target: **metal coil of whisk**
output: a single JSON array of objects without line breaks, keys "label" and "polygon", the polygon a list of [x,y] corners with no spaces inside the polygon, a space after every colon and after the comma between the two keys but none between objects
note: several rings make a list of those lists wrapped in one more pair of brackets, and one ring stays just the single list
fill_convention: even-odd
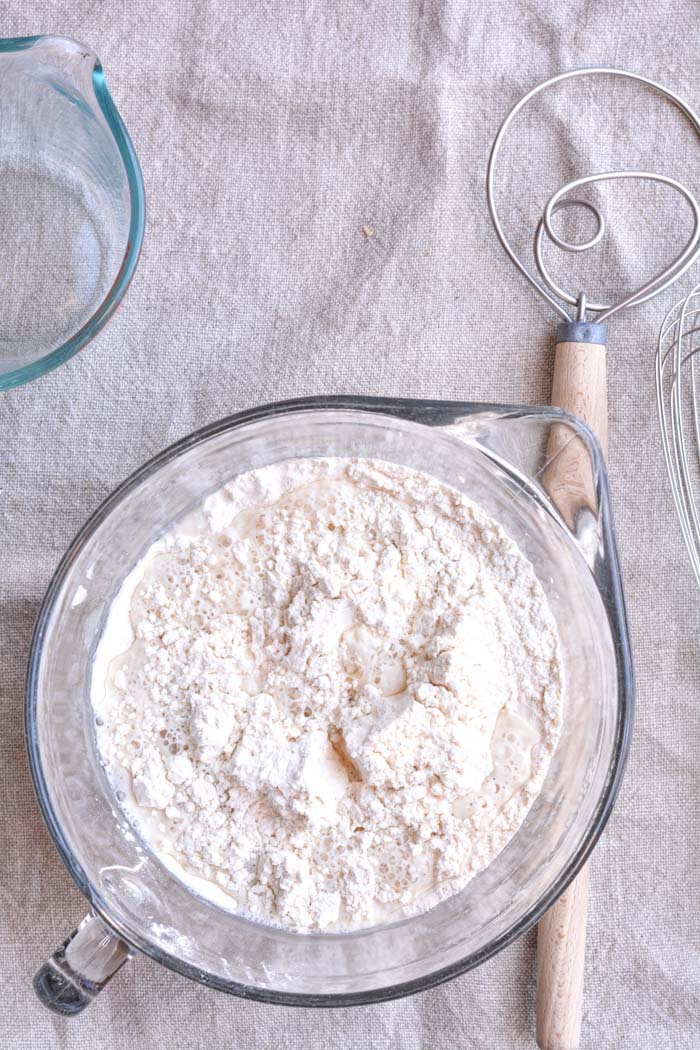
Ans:
[{"label": "metal coil of whisk", "polygon": [[[497,158],[508,130],[519,112],[534,98],[553,86],[580,77],[609,77],[628,80],[643,85],[672,103],[680,110],[700,137],[700,119],[678,95],[649,78],[628,71],[603,67],[574,69],[558,75],[538,85],[521,98],[504,119],[492,146],[487,172],[487,201],[492,222],[500,242],[510,259],[531,285],[566,323],[586,322],[587,314],[594,314],[596,323],[601,325],[624,308],[641,304],[661,293],[685,273],[700,253],[700,207],[694,194],[680,182],[666,175],[644,170],[621,170],[600,172],[573,179],[555,191],[548,199],[534,233],[533,255],[540,282],[520,260],[507,238],[498,214],[495,198],[495,174]],[[616,303],[595,302],[588,299],[584,290],[569,291],[555,282],[545,264],[543,256],[544,239],[564,252],[579,253],[589,251],[602,241],[606,228],[604,216],[597,205],[583,198],[569,195],[596,184],[622,180],[635,180],[662,184],[677,192],[687,203],[692,215],[693,229],[683,248],[664,269]],[[553,229],[553,216],[564,208],[584,210],[593,216],[596,224],[595,232],[589,239],[578,242],[566,240]],[[574,307],[573,313],[567,312],[566,305]]]},{"label": "metal coil of whisk", "polygon": [[660,331],[656,356],[656,378],[657,406],[665,460],[671,483],[672,494],[696,581],[700,587],[700,513],[696,497],[700,482],[700,381],[697,374],[696,356],[700,348],[700,284],[687,297],[674,305],[666,316]]}]

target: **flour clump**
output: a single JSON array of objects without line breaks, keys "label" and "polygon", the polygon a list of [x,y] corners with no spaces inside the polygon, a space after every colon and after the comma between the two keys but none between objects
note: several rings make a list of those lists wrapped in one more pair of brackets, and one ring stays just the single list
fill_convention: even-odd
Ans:
[{"label": "flour clump", "polygon": [[386,461],[309,458],[261,469],[239,476],[153,546],[123,584],[99,643],[92,683],[99,752],[124,810],[149,848],[199,893],[256,920],[296,929],[354,929],[424,911],[463,887],[514,835],[539,792],[557,741],[562,715],[562,671],[557,632],[545,596],[530,564],[501,528],[457,490],[432,477]]}]

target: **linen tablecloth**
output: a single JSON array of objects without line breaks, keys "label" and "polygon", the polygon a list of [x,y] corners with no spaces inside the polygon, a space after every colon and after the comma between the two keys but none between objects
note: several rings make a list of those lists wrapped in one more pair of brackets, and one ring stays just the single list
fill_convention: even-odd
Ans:
[{"label": "linen tablecloth", "polygon": [[[56,856],[33,799],[22,740],[23,677],[32,623],[51,574],[73,534],[108,492],[148,457],[188,431],[244,407],[293,396],[343,392],[519,402],[548,400],[553,316],[512,269],[494,238],[485,210],[484,174],[490,144],[504,112],[536,80],[576,65],[623,65],[662,80],[700,107],[698,8],[692,0],[552,2],[270,2],[255,4],[175,0],[99,3],[82,0],[0,3],[1,36],[51,32],[74,37],[97,50],[142,164],[148,200],[147,230],[140,266],[121,309],[94,343],[58,371],[0,398],[1,643],[0,934],[4,979],[0,1046],[38,1050],[239,1048],[243,1050],[533,1048],[534,931],[475,972],[422,995],[384,1005],[336,1011],[293,1010],[231,999],[187,982],[141,957],[126,967],[84,1015],[73,1022],[52,1016],[36,1003],[30,986],[33,971],[83,915],[86,905]],[[636,660],[638,703],[634,744],[620,800],[593,859],[583,1046],[659,1050],[700,1046],[700,839],[698,603],[665,477],[654,407],[653,352],[659,322],[675,292],[611,324],[609,465]],[[647,167],[683,177],[700,190],[700,146],[672,111],[643,92],[584,84],[526,112],[505,154],[499,197],[509,229],[525,253],[546,196],[568,177],[609,167]],[[611,235],[588,294],[633,285],[688,232],[684,208],[665,193],[620,186],[606,194]],[[583,288],[583,262],[553,260],[556,275]]]}]

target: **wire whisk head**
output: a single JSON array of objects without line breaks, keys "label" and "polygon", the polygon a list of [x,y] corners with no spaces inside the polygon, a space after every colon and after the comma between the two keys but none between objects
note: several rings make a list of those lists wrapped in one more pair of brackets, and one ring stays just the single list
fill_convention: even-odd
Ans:
[{"label": "wire whisk head", "polygon": [[[486,188],[488,209],[497,237],[508,256],[530,284],[565,322],[573,320],[567,307],[576,307],[578,320],[585,320],[579,305],[587,299],[581,290],[567,290],[556,283],[545,265],[543,247],[545,240],[563,252],[582,253],[594,248],[605,235],[605,219],[598,206],[582,197],[569,195],[601,183],[614,182],[651,183],[660,184],[677,193],[686,203],[690,211],[693,227],[688,239],[672,260],[643,284],[615,303],[587,301],[586,306],[589,312],[597,314],[596,323],[602,324],[623,309],[644,303],[662,292],[686,272],[700,254],[700,203],[688,187],[666,175],[645,170],[621,170],[596,172],[569,181],[549,197],[534,233],[533,251],[538,279],[517,255],[504,230],[496,204],[495,175],[498,158],[504,138],[517,115],[532,99],[556,85],[583,77],[606,77],[635,83],[670,102],[682,113],[696,133],[700,136],[700,119],[687,103],[674,92],[645,76],[625,70],[603,67],[593,67],[566,71],[536,85],[514,105],[503,121],[492,146],[487,169]],[[597,227],[593,236],[583,241],[569,241],[557,234],[552,223],[553,216],[563,209],[584,210],[593,215]]]},{"label": "wire whisk head", "polygon": [[686,298],[676,303],[666,315],[659,334],[656,356],[656,380],[657,406],[664,456],[671,484],[671,491],[696,581],[700,588],[700,513],[696,496],[700,489],[700,381],[696,359],[700,346],[700,285],[696,285]]}]

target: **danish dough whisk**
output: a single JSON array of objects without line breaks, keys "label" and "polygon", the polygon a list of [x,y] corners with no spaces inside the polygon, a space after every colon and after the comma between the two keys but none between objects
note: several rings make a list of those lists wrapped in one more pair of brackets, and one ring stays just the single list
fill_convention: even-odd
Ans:
[{"label": "danish dough whisk", "polygon": [[[645,76],[616,68],[597,67],[569,70],[533,87],[507,114],[494,140],[487,168],[487,204],[496,235],[512,263],[559,317],[551,402],[581,417],[597,436],[604,454],[607,450],[606,322],[624,309],[644,303],[663,292],[689,269],[700,253],[700,207],[692,191],[671,176],[637,169],[602,171],[570,180],[549,197],[534,231],[533,250],[536,274],[521,261],[506,235],[496,206],[495,175],[500,148],[514,119],[532,99],[556,85],[582,78],[608,78],[633,82],[674,104],[700,137],[700,119],[680,96]],[[606,226],[601,208],[577,194],[597,184],[620,181],[663,184],[680,195],[689,208],[693,229],[682,248],[665,268],[615,303],[591,301],[582,289],[567,290],[556,283],[544,262],[544,243],[569,253],[583,253],[595,247],[604,237]],[[537,1039],[542,1050],[574,1050],[579,1044],[581,1027],[588,878],[587,864],[541,920],[538,929],[537,989]],[[688,460],[685,443],[685,418],[680,390],[682,376],[688,374],[691,386],[695,438],[700,448],[700,406],[697,398],[694,356],[700,345],[695,337],[700,330],[700,294],[696,288],[696,299],[681,306],[679,314],[669,315],[662,331],[657,367],[662,435],[676,502],[698,582],[700,578],[700,515],[688,483]],[[586,515],[592,511],[590,459],[573,443],[557,445],[556,427],[550,440],[544,483],[567,523],[585,540]],[[553,229],[553,216],[562,210],[584,210],[594,217],[596,228],[592,236],[580,242],[567,240]],[[668,410],[662,392],[670,378],[671,399]]]}]

